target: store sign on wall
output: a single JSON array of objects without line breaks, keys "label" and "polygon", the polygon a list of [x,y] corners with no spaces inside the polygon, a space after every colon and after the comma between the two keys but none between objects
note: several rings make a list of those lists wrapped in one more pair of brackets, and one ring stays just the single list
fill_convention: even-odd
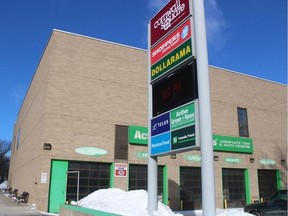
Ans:
[{"label": "store sign on wall", "polygon": [[127,163],[115,163],[115,176],[118,177],[127,177]]},{"label": "store sign on wall", "polygon": [[213,149],[216,151],[236,152],[247,153],[253,153],[253,140],[249,138],[238,137],[234,137],[217,135],[213,135]]},{"label": "store sign on wall", "polygon": [[128,127],[129,143],[134,144],[147,145],[148,141],[148,129],[147,127],[137,126],[130,126]]}]

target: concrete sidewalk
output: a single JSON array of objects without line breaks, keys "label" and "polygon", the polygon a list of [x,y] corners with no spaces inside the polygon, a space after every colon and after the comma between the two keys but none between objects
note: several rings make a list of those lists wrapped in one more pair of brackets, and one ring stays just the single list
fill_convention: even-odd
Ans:
[{"label": "concrete sidewalk", "polygon": [[0,193],[0,216],[41,216],[45,215],[46,214],[37,211],[30,206],[26,204],[21,203],[19,204],[18,205],[16,201],[11,198],[7,197],[1,192]]}]

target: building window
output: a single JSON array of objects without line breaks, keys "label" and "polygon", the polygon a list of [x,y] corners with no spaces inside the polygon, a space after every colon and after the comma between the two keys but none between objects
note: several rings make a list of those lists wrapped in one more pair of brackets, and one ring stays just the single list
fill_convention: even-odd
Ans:
[{"label": "building window", "polygon": [[116,125],[115,130],[115,153],[114,155],[115,159],[119,159],[128,160],[128,126],[126,126]]},{"label": "building window", "polygon": [[238,119],[239,135],[241,137],[249,137],[248,123],[248,119],[247,110],[246,108],[242,108],[238,107],[237,109]]},{"label": "building window", "polygon": [[239,208],[244,206],[246,202],[245,187],[245,179],[244,170],[240,169],[222,169],[223,190],[223,194],[224,200],[223,199],[224,207],[229,208]]},{"label": "building window", "polygon": [[[68,171],[79,171],[80,174],[79,179],[79,200],[85,197],[91,193],[100,189],[106,189],[110,187],[110,164],[106,163],[81,162],[73,161],[74,162],[69,162],[69,166]],[[76,201],[77,197],[77,187],[78,173],[71,173],[67,175],[67,195],[66,200],[71,201]]]},{"label": "building window", "polygon": [[201,175],[201,168],[199,167],[180,167],[180,197],[182,205],[181,206],[182,210],[188,210],[201,209],[202,207],[202,196]]}]

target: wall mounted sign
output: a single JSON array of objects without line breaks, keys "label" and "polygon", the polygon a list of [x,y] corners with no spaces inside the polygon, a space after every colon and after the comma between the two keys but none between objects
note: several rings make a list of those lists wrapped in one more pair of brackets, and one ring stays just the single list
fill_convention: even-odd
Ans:
[{"label": "wall mounted sign", "polygon": [[224,161],[227,163],[241,163],[242,160],[240,158],[232,157],[227,157],[229,158],[225,158]]},{"label": "wall mounted sign", "polygon": [[262,159],[258,162],[260,162],[260,164],[265,165],[275,165],[276,163],[274,160],[270,159]]},{"label": "wall mounted sign", "polygon": [[146,159],[148,158],[148,152],[136,152],[136,156],[137,158]]},{"label": "wall mounted sign", "polygon": [[238,137],[234,137],[217,135],[213,135],[213,147],[215,151],[235,152],[246,153],[253,153],[253,140],[250,138]]},{"label": "wall mounted sign", "polygon": [[127,163],[115,163],[115,176],[118,177],[127,177]]},{"label": "wall mounted sign", "polygon": [[102,156],[107,154],[107,151],[103,149],[94,147],[78,147],[80,148],[76,148],[75,151],[76,153],[89,156]]},{"label": "wall mounted sign", "polygon": [[188,155],[184,155],[184,160],[190,161],[193,162],[200,162],[201,160],[201,156],[200,155],[192,154],[190,155],[189,153]]},{"label": "wall mounted sign", "polygon": [[148,129],[147,127],[137,126],[129,126],[128,129],[129,143],[134,144],[147,145],[148,141]]}]

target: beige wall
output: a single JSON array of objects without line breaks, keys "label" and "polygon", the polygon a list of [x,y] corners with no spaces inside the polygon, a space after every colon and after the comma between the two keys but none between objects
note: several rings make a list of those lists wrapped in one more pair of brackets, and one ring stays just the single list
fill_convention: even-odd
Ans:
[{"label": "beige wall", "polygon": [[[40,211],[47,211],[51,159],[111,162],[121,162],[114,160],[114,153],[115,125],[134,125],[147,126],[147,77],[147,51],[95,39],[54,30],[39,64],[19,113],[14,133],[15,138],[20,127],[20,142],[19,149],[13,148],[9,177],[10,186],[17,188],[21,191],[25,190],[30,193],[29,203],[35,203]],[[223,207],[222,184],[222,168],[234,168],[249,169],[251,192],[252,198],[258,199],[257,169],[280,169],[284,177],[282,182],[287,183],[287,166],[280,165],[280,158],[287,156],[287,86],[266,81],[210,66],[212,114],[213,133],[228,136],[238,136],[237,107],[247,108],[250,136],[254,142],[254,155],[216,152],[220,160],[215,162],[215,182],[217,207]],[[167,156],[158,158],[159,165],[167,165],[169,184],[169,197],[173,208],[179,208],[178,200],[180,195],[175,185],[179,184],[179,166],[200,166],[201,162],[193,162],[185,160],[184,156],[191,155],[200,155],[200,151],[191,151],[178,154],[174,160]],[[81,146],[93,146],[107,150],[108,154],[102,157],[94,158],[76,154],[74,149]],[[147,151],[147,146],[129,145],[129,159],[126,163],[137,164],[147,164],[147,159],[136,157],[136,152]],[[127,189],[129,181],[125,178],[115,178],[114,186],[120,188]],[[241,158],[242,164],[228,164],[222,159],[233,156]],[[259,160],[265,158],[276,160],[277,165],[266,167],[260,164]],[[44,142],[52,144],[52,151],[43,151]],[[48,173],[47,184],[41,183],[41,173]],[[250,156],[256,159],[254,164],[249,163]]]}]

